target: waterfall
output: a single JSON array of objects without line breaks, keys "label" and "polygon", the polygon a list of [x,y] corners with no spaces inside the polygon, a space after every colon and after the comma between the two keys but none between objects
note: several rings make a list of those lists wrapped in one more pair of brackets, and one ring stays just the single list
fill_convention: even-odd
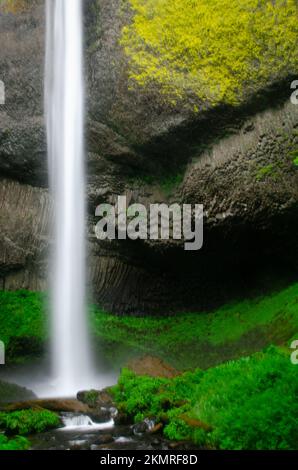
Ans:
[{"label": "waterfall", "polygon": [[54,245],[51,256],[50,270],[51,274],[52,296],[51,308],[52,312],[52,349],[51,354],[53,371],[57,393],[62,396],[70,395],[82,388],[86,388],[92,381],[92,362],[90,358],[85,299],[85,205],[84,144],[83,134],[84,120],[84,100],[83,55],[82,49],[83,35],[82,4],[81,0],[47,0],[46,5],[47,26],[46,31],[46,52],[45,99],[50,187],[54,201]]}]

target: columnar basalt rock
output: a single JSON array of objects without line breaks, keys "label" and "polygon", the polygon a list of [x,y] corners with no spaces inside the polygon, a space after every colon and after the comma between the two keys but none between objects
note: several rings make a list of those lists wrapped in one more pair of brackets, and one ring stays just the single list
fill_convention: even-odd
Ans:
[{"label": "columnar basalt rock", "polygon": [[0,270],[2,281],[2,288],[9,289],[25,288],[33,290],[40,290],[45,289],[46,285],[45,270],[45,264],[47,257],[50,233],[50,223],[52,210],[52,206],[47,191],[43,189],[21,184],[12,180],[2,179],[0,183],[0,219],[1,231]]},{"label": "columnar basalt rock", "polygon": [[[123,25],[130,21],[130,13],[120,9],[120,0],[87,0],[85,4],[86,32],[85,56],[87,113],[86,120],[87,185],[89,252],[88,262],[90,286],[97,301],[106,308],[121,314],[172,313],[190,309],[201,310],[255,287],[261,275],[267,276],[265,265],[272,274],[295,272],[298,253],[297,235],[298,170],[293,161],[298,149],[298,107],[290,103],[292,76],[285,74],[278,83],[269,83],[266,89],[254,90],[249,100],[235,108],[223,106],[192,114],[188,108],[169,106],[156,89],[128,87],[128,61],[119,42]],[[0,106],[0,221],[1,229],[0,272],[2,287],[8,289],[28,288],[33,290],[46,288],[46,260],[51,241],[50,231],[51,203],[47,190],[47,172],[43,104],[44,39],[44,2],[38,0],[29,10],[13,14],[0,13],[0,79],[5,82],[6,104]],[[203,203],[205,211],[205,247],[197,253],[186,253],[182,244],[163,241],[99,241],[94,237],[95,207],[102,202],[114,203],[118,195],[126,195],[129,203],[140,202],[146,205],[157,202]]]}]

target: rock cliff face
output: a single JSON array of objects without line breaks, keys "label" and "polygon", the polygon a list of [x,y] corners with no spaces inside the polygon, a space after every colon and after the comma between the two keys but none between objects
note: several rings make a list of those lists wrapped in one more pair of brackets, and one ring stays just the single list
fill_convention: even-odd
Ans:
[{"label": "rock cliff face", "polygon": [[[87,87],[86,146],[88,173],[87,187],[89,222],[89,259],[90,285],[97,301],[107,308],[119,313],[168,313],[191,309],[199,310],[255,287],[269,273],[295,273],[298,253],[297,233],[298,223],[298,170],[293,161],[298,149],[298,106],[292,105],[289,98],[293,71],[285,71],[279,82],[269,83],[267,89],[255,90],[248,99],[237,107],[223,106],[207,109],[202,113],[192,113],[186,108],[168,105],[156,89],[130,88],[128,78],[128,61],[119,42],[123,25],[130,21],[130,13],[120,8],[120,0],[85,0],[86,42],[86,83]],[[44,25],[44,6],[41,0],[27,11],[15,14],[0,13],[0,78],[6,85],[6,105],[0,105],[0,224],[1,228],[0,273],[3,289],[44,289],[46,285],[46,260],[51,241],[50,231],[51,203],[47,188],[46,144],[43,113]],[[146,205],[156,202],[203,203],[205,213],[204,248],[198,252],[185,252],[182,245],[168,242],[130,241],[100,242],[93,237],[95,207],[101,202],[115,202],[117,196],[126,194],[129,202],[141,202]]]}]

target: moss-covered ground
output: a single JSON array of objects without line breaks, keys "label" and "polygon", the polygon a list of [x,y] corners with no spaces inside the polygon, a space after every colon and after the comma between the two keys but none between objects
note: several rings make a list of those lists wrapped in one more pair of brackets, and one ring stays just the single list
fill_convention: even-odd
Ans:
[{"label": "moss-covered ground", "polygon": [[141,318],[110,315],[93,306],[91,313],[92,329],[104,353],[111,363],[120,366],[129,358],[139,354],[148,354],[157,355],[179,369],[205,368],[258,351],[270,344],[283,345],[288,345],[291,338],[298,334],[298,284],[294,283],[286,288],[254,299],[248,299],[224,305],[213,312],[189,313],[182,313],[173,317],[149,317]]},{"label": "moss-covered ground", "polygon": [[[289,342],[298,332],[298,283],[293,283],[287,287],[269,294],[252,299],[248,299],[224,305],[212,312],[182,313],[175,316],[154,317],[149,315],[145,317],[117,316],[108,313],[95,306],[90,307],[91,330],[95,341],[95,346],[103,356],[108,365],[117,369],[124,364],[129,358],[144,354],[157,355],[179,369],[205,368],[258,351],[270,344],[288,346]],[[46,297],[44,294],[25,291],[9,292],[0,290],[0,339],[6,344],[7,363],[18,362],[41,354],[48,337]]]}]

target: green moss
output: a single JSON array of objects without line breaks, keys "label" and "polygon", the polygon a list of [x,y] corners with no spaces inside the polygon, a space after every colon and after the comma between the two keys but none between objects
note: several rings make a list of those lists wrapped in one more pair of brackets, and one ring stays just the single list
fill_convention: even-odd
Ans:
[{"label": "green moss", "polygon": [[[94,305],[90,309],[91,328],[98,352],[108,365],[116,369],[124,365],[129,358],[137,355],[148,354],[159,356],[179,369],[186,369],[198,367],[204,368],[257,351],[272,342],[276,344],[286,344],[298,331],[298,284],[296,283],[278,291],[252,299],[247,299],[227,304],[211,312],[180,313],[175,316],[154,317],[149,315],[145,317],[118,316],[104,312]],[[9,350],[8,363],[33,356],[32,342],[24,342],[22,351],[12,347],[26,338],[34,338],[41,347],[47,338],[46,332],[46,318],[43,297],[40,293],[21,292],[0,292],[0,339],[4,341]]]},{"label": "green moss", "polygon": [[4,430],[8,433],[16,435],[25,435],[42,432],[48,429],[57,428],[61,424],[59,416],[55,413],[47,410],[37,409],[27,409],[19,411],[11,412],[0,412],[0,428]]},{"label": "green moss", "polygon": [[185,173],[178,173],[180,174],[173,175],[161,180],[160,184],[161,188],[165,194],[169,195],[170,194],[183,182],[184,174]]},{"label": "green moss", "polygon": [[163,176],[155,177],[151,175],[139,174],[133,178],[130,179],[130,184],[143,185],[145,184],[153,186],[159,186],[166,195],[170,195],[183,181],[184,176],[184,172],[181,170],[179,173],[167,175],[168,176]]},{"label": "green moss", "polygon": [[247,299],[225,305],[212,312],[188,313],[182,313],[173,317],[153,317],[147,316],[143,318],[110,315],[93,307],[91,312],[92,330],[104,348],[103,354],[108,357],[113,365],[123,365],[128,358],[137,354],[148,354],[158,355],[180,369],[199,367],[205,368],[223,361],[256,351],[273,341],[277,344],[286,343],[294,334],[298,333],[298,284],[293,284],[287,288],[271,294],[254,299]]},{"label": "green moss", "polygon": [[137,376],[128,370],[123,370],[117,386],[113,388],[114,398],[124,412],[138,421],[147,417],[153,417],[165,423],[164,432],[166,437],[177,440],[190,439],[200,446],[224,449],[298,449],[298,404],[297,400],[298,386],[297,368],[290,363],[290,354],[271,346],[265,351],[235,361],[231,361],[206,371],[196,370],[172,379],[161,379]]},{"label": "green moss", "polygon": [[298,32],[297,18],[298,8],[296,0],[277,0],[273,2],[269,0],[202,0],[198,3],[191,0],[128,0],[132,13],[132,22],[123,29],[121,43],[130,61],[130,77],[133,85],[144,86],[149,89],[157,85],[168,103],[175,105],[182,100],[195,112],[207,105],[221,103],[237,104],[253,91],[263,86],[276,77],[282,77],[296,71],[298,63],[296,48]]},{"label": "green moss", "polygon": [[272,177],[275,173],[275,165],[273,164],[267,164],[269,165],[259,168],[256,174],[256,180],[259,181],[263,180],[264,179],[269,176],[271,176]]},{"label": "green moss", "polygon": [[32,357],[42,353],[44,343],[47,337],[46,310],[45,296],[43,294],[22,290],[17,292],[4,291],[0,291],[0,340],[4,342],[6,349],[6,358],[7,362],[14,361],[14,362],[23,361],[26,356]]},{"label": "green moss", "polygon": [[94,390],[89,390],[91,391],[86,391],[84,394],[84,403],[88,404],[89,406],[94,407],[96,404],[98,397],[98,391]]},{"label": "green moss", "polygon": [[140,421],[147,417],[159,420],[168,420],[168,411],[173,410],[176,406],[180,410],[186,410],[189,402],[189,397],[195,392],[195,387],[201,379],[203,372],[199,370],[193,373],[188,372],[171,380],[163,378],[155,378],[144,376],[138,376],[129,370],[124,368],[121,373],[117,386],[112,387],[111,391],[116,402],[122,410],[136,422]]},{"label": "green moss", "polygon": [[2,436],[0,433],[0,451],[5,450],[3,451],[26,450],[30,447],[30,442],[25,438],[21,436],[18,436],[13,439],[9,439],[9,438],[2,434]]},{"label": "green moss", "polygon": [[193,437],[196,442],[211,446],[223,449],[298,449],[298,404],[297,400],[298,386],[298,379],[297,368],[291,363],[289,355],[282,352],[273,347],[262,353],[258,353],[249,358],[245,358],[222,365],[207,371],[197,388],[195,403],[190,413],[193,417],[209,423],[214,431],[196,436],[196,431]]},{"label": "green moss", "polygon": [[290,153],[290,156],[294,165],[297,166],[298,166],[298,151],[297,149],[295,150],[294,151]]}]

